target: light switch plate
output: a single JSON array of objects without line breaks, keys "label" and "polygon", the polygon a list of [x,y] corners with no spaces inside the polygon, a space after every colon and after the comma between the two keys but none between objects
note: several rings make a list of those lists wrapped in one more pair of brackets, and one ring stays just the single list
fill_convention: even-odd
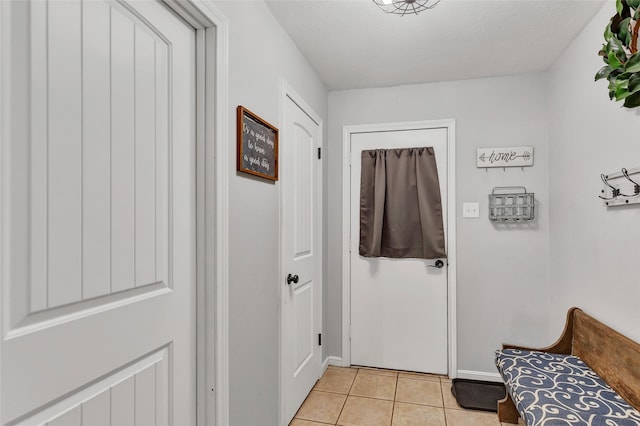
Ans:
[{"label": "light switch plate", "polygon": [[463,217],[466,218],[479,218],[479,203],[475,202],[477,203],[463,203]]}]

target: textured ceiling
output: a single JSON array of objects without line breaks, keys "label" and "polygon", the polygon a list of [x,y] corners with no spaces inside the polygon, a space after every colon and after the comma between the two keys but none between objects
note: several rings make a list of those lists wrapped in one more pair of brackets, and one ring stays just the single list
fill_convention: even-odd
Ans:
[{"label": "textured ceiling", "polygon": [[[435,8],[415,15],[400,16],[385,14],[371,0],[266,0],[272,13],[293,39],[329,90],[375,87],[508,75],[535,72],[547,69],[602,6],[603,0],[444,0]],[[594,44],[594,56],[600,46]]]}]

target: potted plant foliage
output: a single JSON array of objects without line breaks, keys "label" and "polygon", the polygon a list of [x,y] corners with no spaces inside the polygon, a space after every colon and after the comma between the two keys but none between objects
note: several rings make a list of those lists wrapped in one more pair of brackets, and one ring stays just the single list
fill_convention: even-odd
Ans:
[{"label": "potted plant foliage", "polygon": [[606,65],[599,70],[595,77],[595,81],[606,78],[609,82],[609,98],[618,101],[624,101],[623,107],[634,108],[640,106],[640,54],[638,54],[638,37],[640,29],[640,0],[616,0],[616,13],[611,19],[604,32],[605,43],[599,53],[603,58]]}]

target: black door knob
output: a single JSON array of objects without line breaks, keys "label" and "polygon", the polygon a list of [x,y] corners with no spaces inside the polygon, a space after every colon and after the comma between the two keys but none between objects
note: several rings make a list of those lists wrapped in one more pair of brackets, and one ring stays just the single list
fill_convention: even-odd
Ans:
[{"label": "black door knob", "polygon": [[291,285],[290,284],[292,283],[297,284],[299,281],[299,276],[297,275],[288,274],[287,279],[287,284]]},{"label": "black door knob", "polygon": [[445,263],[441,260],[439,259],[435,261],[434,265],[426,265],[429,267],[436,268],[440,269],[443,268],[444,264]]}]

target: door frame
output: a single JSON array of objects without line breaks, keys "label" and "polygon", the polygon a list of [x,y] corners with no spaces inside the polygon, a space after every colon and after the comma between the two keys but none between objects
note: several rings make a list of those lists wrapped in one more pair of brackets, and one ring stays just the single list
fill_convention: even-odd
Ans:
[{"label": "door frame", "polygon": [[[447,220],[448,275],[447,280],[447,321],[448,377],[453,378],[457,377],[457,342],[456,311],[456,230],[455,163],[455,120],[451,119],[441,120],[353,125],[343,126],[343,170],[342,225],[343,235],[351,226],[351,134],[446,128],[448,136],[447,145]],[[351,292],[350,233],[342,239],[342,352],[341,366],[350,366],[351,362],[350,328],[351,318]]]},{"label": "door frame", "polygon": [[[284,266],[285,257],[284,248],[284,225],[282,221],[284,206],[283,186],[281,183],[278,187],[279,207],[279,225],[280,229],[279,250],[280,255],[279,274],[280,295],[279,358],[280,362],[279,383],[279,424],[285,426],[285,396],[287,390],[283,388],[286,381],[284,359],[284,334],[283,329],[285,325],[284,311],[284,302],[288,288],[283,285],[286,272]],[[285,79],[281,79],[280,118],[281,143],[286,141],[287,134],[284,128],[286,118],[285,107],[288,98],[300,107],[318,126],[318,137],[320,144],[319,148],[323,148],[323,120],[304,100]],[[318,258],[316,262],[316,281],[320,288],[320,295],[323,295],[323,276],[322,272],[323,254],[322,232],[323,228],[323,160],[320,158],[316,178],[316,194],[318,206],[317,217],[317,237],[315,243]],[[322,334],[323,313],[322,309],[323,303],[321,296],[316,302],[317,315],[319,315],[320,331]],[[322,361],[323,351],[321,345],[320,352],[321,357],[320,370],[322,369]],[[278,165],[281,169],[285,167],[281,160]],[[285,176],[281,172],[279,176]],[[322,371],[318,371],[319,376]]]},{"label": "door frame", "polygon": [[[196,321],[197,393],[196,410],[198,426],[228,424],[229,403],[228,398],[229,381],[228,372],[228,247],[229,243],[228,226],[228,135],[229,131],[228,112],[228,21],[217,9],[212,0],[162,0],[166,5],[196,29],[196,87],[205,89],[196,91],[196,233],[205,237],[196,239]],[[8,17],[8,3],[0,3],[0,102],[0,177],[9,166],[2,150],[10,135],[11,115],[9,105],[11,66],[8,55],[11,44]],[[8,216],[8,206],[3,204],[8,189],[3,181],[0,191],[0,235]],[[0,238],[0,282],[6,282],[4,265],[9,259],[9,253],[4,244],[5,239]],[[0,287],[0,301],[5,288],[3,283]],[[3,318],[3,313],[0,317],[0,331]]]},{"label": "door frame", "polygon": [[228,106],[228,41],[229,35],[227,18],[215,7],[213,0],[162,0],[173,10],[196,29],[196,87],[205,89],[196,91],[196,134],[197,138],[196,187],[196,220],[197,270],[196,311],[197,395],[196,410],[198,426],[229,424],[229,375],[228,282],[229,272],[228,251],[229,243],[228,222],[228,161],[229,151],[227,142],[229,133]]}]

